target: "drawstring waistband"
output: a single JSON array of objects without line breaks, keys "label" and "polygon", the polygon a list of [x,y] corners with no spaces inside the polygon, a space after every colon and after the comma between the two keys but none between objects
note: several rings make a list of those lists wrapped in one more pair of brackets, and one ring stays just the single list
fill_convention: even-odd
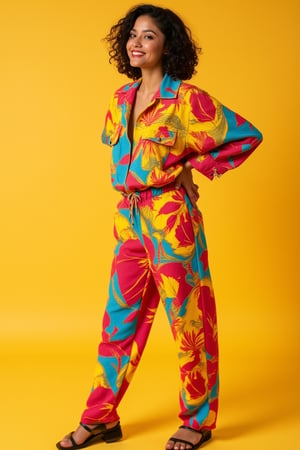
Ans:
[{"label": "drawstring waistband", "polygon": [[138,203],[140,200],[140,194],[136,192],[132,192],[127,194],[123,193],[123,194],[127,199],[129,201],[129,205],[130,217],[132,224],[134,223],[133,215],[134,211],[138,212]]},{"label": "drawstring waistband", "polygon": [[134,211],[139,212],[139,202],[148,199],[158,196],[166,192],[176,189],[174,183],[158,188],[154,187],[149,187],[148,189],[140,191],[136,191],[127,193],[122,191],[122,195],[128,200],[129,204],[129,209],[131,222],[133,225],[134,221],[133,214],[134,216]]}]

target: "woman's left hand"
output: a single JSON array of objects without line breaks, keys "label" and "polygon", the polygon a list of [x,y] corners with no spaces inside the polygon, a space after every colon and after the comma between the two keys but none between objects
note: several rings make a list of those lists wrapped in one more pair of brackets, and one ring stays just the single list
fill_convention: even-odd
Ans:
[{"label": "woman's left hand", "polygon": [[181,185],[184,188],[193,206],[196,207],[196,203],[199,198],[198,187],[199,186],[195,184],[193,180],[192,172],[192,168],[187,162],[183,167],[183,169],[179,176],[176,178],[175,185],[176,189],[180,189]]}]

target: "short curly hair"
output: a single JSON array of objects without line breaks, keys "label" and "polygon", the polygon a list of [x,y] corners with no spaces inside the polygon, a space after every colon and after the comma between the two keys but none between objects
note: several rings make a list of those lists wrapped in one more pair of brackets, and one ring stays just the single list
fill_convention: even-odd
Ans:
[{"label": "short curly hair", "polygon": [[142,15],[150,16],[164,35],[167,49],[167,53],[163,56],[162,65],[163,73],[166,73],[174,79],[186,80],[191,78],[196,71],[195,69],[198,63],[198,55],[201,51],[201,48],[197,46],[191,35],[191,31],[173,11],[149,4],[142,4],[134,7],[128,11],[127,15],[119,20],[115,25],[111,27],[109,34],[104,39],[109,45],[109,62],[115,64],[119,73],[125,74],[130,78],[135,80],[141,77],[141,68],[132,67],[127,53],[126,46],[131,31],[137,18]]}]

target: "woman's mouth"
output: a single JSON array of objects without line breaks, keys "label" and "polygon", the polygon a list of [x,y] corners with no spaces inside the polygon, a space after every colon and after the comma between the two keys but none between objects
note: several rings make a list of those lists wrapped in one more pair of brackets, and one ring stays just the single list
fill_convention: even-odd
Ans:
[{"label": "woman's mouth", "polygon": [[135,50],[131,52],[131,55],[134,57],[139,57],[144,56],[144,53],[140,51]]}]

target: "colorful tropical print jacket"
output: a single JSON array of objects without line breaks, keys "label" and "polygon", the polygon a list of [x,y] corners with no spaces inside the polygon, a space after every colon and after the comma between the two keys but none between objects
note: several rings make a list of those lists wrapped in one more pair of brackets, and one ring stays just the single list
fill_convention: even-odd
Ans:
[{"label": "colorful tropical print jacket", "polygon": [[173,80],[169,75],[165,75],[159,89],[148,106],[139,116],[134,128],[133,143],[129,140],[127,130],[131,112],[141,80],[129,83],[117,90],[112,98],[109,109],[106,116],[105,125],[102,135],[102,142],[112,146],[111,177],[114,188],[123,192],[129,192],[145,190],[149,187],[161,187],[173,182],[180,173],[185,162],[189,161],[194,168],[210,179],[238,166],[252,153],[262,140],[262,136],[259,130],[246,120],[223,105],[204,91],[195,86],[179,80]]}]

